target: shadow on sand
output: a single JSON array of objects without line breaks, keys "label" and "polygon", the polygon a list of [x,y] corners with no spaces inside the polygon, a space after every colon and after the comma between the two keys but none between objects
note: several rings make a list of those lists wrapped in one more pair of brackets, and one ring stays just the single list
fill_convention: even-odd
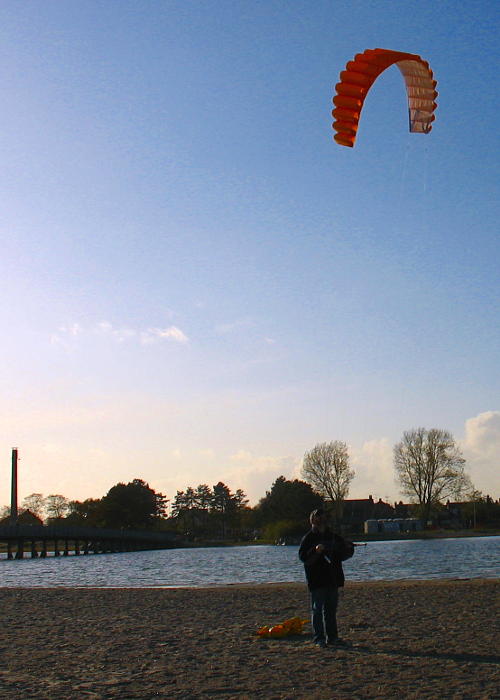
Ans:
[{"label": "shadow on sand", "polygon": [[[414,650],[406,648],[388,648],[380,646],[370,646],[354,643],[347,647],[338,649],[331,648],[331,651],[341,651],[345,653],[358,653],[374,655],[387,655],[403,657],[411,659],[419,658],[426,659],[439,659],[445,661],[451,661],[462,663],[500,664],[500,655],[494,654],[476,654],[468,652],[449,652],[425,651]],[[298,646],[305,643],[312,647],[316,646],[312,643],[312,638],[299,635],[291,635],[286,638],[278,639],[259,639],[260,643],[269,643],[273,646],[287,644]]]},{"label": "shadow on sand", "polygon": [[361,645],[354,645],[344,650],[351,652],[359,652],[376,655],[383,654],[412,658],[439,659],[446,661],[453,661],[461,663],[477,663],[500,664],[500,655],[488,654],[476,654],[468,652],[457,653],[451,652],[422,651],[400,648],[395,649],[379,647],[372,647]]}]

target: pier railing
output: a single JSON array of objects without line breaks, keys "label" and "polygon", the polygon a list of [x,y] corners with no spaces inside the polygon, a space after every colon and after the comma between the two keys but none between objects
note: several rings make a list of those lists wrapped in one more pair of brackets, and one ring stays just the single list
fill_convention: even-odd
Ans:
[{"label": "pier railing", "polygon": [[0,543],[3,543],[8,559],[21,559],[27,553],[33,557],[46,557],[49,551],[53,552],[54,556],[74,554],[74,555],[95,553],[116,552],[156,549],[163,549],[183,546],[177,533],[140,530],[96,528],[59,525],[0,525]]}]

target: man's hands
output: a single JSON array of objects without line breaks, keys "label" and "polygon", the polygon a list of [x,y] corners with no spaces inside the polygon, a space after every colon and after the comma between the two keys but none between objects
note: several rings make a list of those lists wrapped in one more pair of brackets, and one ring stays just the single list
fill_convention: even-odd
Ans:
[{"label": "man's hands", "polygon": [[316,544],[315,551],[321,554],[322,553],[325,551],[325,546],[321,543],[317,545]]}]

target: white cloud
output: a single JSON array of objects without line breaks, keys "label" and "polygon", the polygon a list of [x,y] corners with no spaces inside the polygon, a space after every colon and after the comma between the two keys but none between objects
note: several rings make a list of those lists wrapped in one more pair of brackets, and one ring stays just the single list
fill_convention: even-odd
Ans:
[{"label": "white cloud", "polygon": [[173,340],[180,343],[188,343],[188,338],[181,329],[175,326],[171,326],[165,329],[155,328],[150,329],[146,332],[156,338],[163,339],[168,339]]},{"label": "white cloud", "polygon": [[459,443],[467,463],[466,468],[476,488],[496,498],[500,495],[500,411],[487,411],[467,420],[465,424],[465,437]]},{"label": "white cloud", "polygon": [[103,320],[98,323],[94,326],[87,329],[83,328],[80,324],[76,323],[66,326],[61,326],[56,333],[51,334],[51,343],[69,347],[70,342],[75,340],[77,336],[97,334],[113,338],[116,342],[121,343],[129,340],[138,339],[142,345],[149,345],[167,340],[183,344],[190,342],[187,336],[180,328],[173,325],[166,328],[153,327],[145,330],[138,330],[128,327],[114,327],[109,321]]}]

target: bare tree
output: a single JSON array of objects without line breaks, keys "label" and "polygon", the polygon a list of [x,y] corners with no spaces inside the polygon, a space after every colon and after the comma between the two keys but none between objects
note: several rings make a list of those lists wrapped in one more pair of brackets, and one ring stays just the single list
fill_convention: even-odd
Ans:
[{"label": "bare tree", "polygon": [[21,505],[22,508],[30,510],[33,514],[42,519],[44,514],[45,508],[45,499],[42,493],[32,493],[24,498]]},{"label": "bare tree", "polygon": [[451,497],[459,497],[460,493],[469,486],[470,480],[464,472],[465,461],[450,432],[438,429],[419,428],[404,432],[402,440],[394,446],[394,466],[403,493],[413,501],[419,504],[424,522],[428,521],[434,505]]},{"label": "bare tree", "polygon": [[320,443],[304,455],[302,470],[302,476],[311,486],[325,498],[329,498],[333,502],[335,522],[339,526],[342,516],[343,502],[348,494],[350,485],[355,473],[349,466],[349,455],[346,443],[341,441],[335,441],[328,443]]},{"label": "bare tree", "polygon": [[53,518],[62,518],[68,512],[69,508],[69,500],[65,496],[58,494],[47,495],[46,502],[46,510],[48,517]]}]

